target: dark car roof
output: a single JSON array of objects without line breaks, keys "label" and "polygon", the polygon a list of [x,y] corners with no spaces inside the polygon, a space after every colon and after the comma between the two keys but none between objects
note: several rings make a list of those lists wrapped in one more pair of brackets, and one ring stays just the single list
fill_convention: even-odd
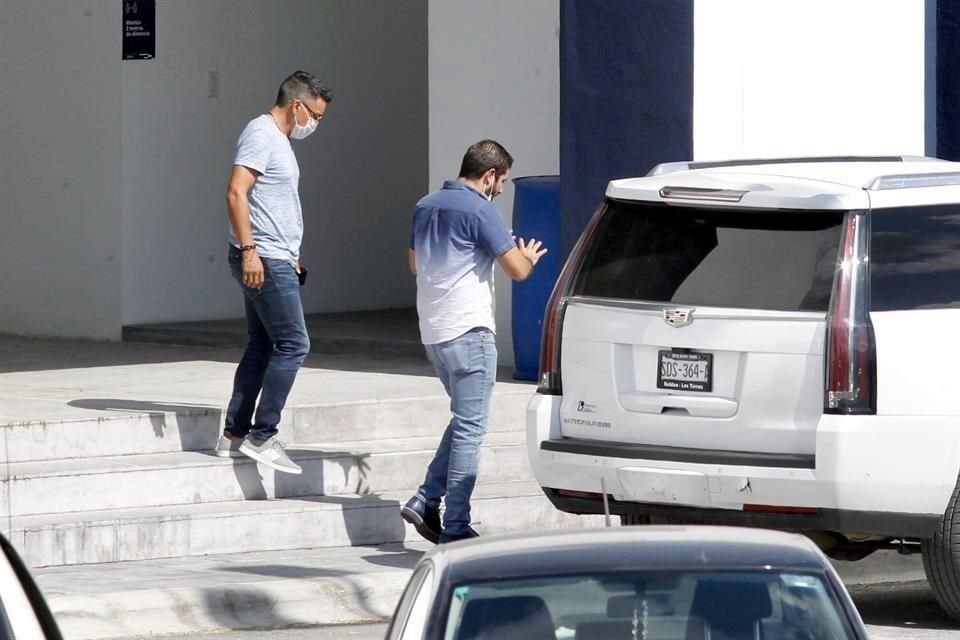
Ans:
[{"label": "dark car roof", "polygon": [[722,568],[823,571],[827,562],[811,541],[800,535],[759,529],[699,526],[638,526],[603,529],[581,529],[484,537],[452,545],[441,545],[427,555],[451,583],[518,576],[634,570],[682,569],[699,570],[717,570]]}]

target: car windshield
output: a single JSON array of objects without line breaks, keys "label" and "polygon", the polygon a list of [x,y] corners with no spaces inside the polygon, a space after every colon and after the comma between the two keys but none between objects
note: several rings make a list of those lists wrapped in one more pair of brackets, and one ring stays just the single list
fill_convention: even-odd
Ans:
[{"label": "car windshield", "polygon": [[755,571],[716,571],[622,572],[599,574],[568,575],[488,581],[453,586],[444,637],[448,640],[509,639],[540,640],[619,640],[636,639],[653,640],[728,639],[837,640],[855,638],[835,593],[822,574],[790,571],[761,570]]},{"label": "car windshield", "polygon": [[574,295],[654,302],[785,311],[828,311],[845,211],[726,209],[698,207],[681,207],[661,204],[609,201],[574,284]]}]

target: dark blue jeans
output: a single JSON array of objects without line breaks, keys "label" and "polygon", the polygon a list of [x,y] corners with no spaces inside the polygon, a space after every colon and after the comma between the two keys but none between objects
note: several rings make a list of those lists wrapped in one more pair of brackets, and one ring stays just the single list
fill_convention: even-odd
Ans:
[{"label": "dark blue jeans", "polygon": [[309,339],[306,329],[297,274],[292,264],[283,260],[262,258],[264,266],[264,283],[260,289],[247,288],[242,282],[242,253],[231,245],[228,257],[231,273],[243,289],[249,342],[235,373],[232,395],[226,413],[225,430],[240,437],[250,434],[251,440],[258,444],[276,434],[281,414],[297,373],[310,347]]}]

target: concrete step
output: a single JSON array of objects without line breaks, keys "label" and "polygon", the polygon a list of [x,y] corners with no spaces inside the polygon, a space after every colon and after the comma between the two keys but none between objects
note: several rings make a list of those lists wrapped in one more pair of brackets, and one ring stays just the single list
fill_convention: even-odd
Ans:
[{"label": "concrete step", "polygon": [[[169,412],[161,406],[156,410],[92,416],[81,420],[38,420],[0,424],[0,439],[6,460],[20,462],[190,451],[209,451],[214,448],[223,426],[223,413],[221,409],[183,407]],[[281,438],[291,442],[335,442],[435,436],[441,432],[450,418],[449,399],[444,394],[395,398],[377,398],[287,406],[281,426]],[[495,391],[492,402],[489,430],[493,432],[523,428],[525,407],[534,391],[530,386],[507,385],[507,390]]]},{"label": "concrete step", "polygon": [[[373,494],[332,496],[307,496],[277,500],[211,503],[140,509],[12,518],[12,530],[5,532],[30,566],[38,567],[139,560],[224,553],[240,553],[290,549],[368,545],[422,540],[400,517],[399,508],[411,495],[410,489]],[[480,534],[602,524],[602,518],[570,516],[554,509],[535,482],[479,483],[474,494],[472,518]]]},{"label": "concrete step", "polygon": [[[438,436],[288,446],[289,456],[303,467],[302,476],[277,472],[246,457],[220,458],[208,453],[182,452],[7,464],[7,477],[0,481],[0,515],[19,516],[218,502],[320,495],[379,492],[414,488],[419,485],[439,439]],[[481,476],[488,483],[532,480],[527,458],[524,432],[489,432],[481,453]]]}]

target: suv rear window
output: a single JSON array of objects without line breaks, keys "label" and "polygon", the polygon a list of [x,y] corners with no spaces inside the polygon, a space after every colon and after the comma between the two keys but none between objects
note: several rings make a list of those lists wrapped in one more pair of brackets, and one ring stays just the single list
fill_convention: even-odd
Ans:
[{"label": "suv rear window", "polygon": [[871,285],[871,311],[948,308],[960,308],[960,206],[953,205],[922,206],[874,210],[871,217],[872,229],[870,255]]},{"label": "suv rear window", "polygon": [[695,305],[792,311],[828,311],[838,255],[844,211],[771,210],[682,207],[661,204],[610,201],[595,233],[574,286],[574,295]]}]

